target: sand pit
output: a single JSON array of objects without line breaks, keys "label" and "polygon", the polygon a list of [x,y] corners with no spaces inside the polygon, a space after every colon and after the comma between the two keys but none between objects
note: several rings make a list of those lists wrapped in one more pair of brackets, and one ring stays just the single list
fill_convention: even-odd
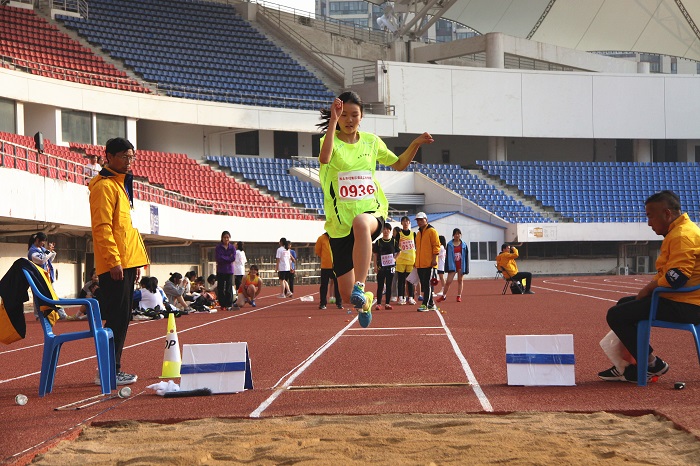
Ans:
[{"label": "sand pit", "polygon": [[79,438],[71,442],[63,442],[50,451],[35,458],[35,464],[66,465],[84,464],[195,465],[238,464],[273,465],[287,464],[304,465],[419,464],[423,465],[508,463],[513,464],[637,464],[698,465],[700,456],[700,442],[692,435],[676,428],[672,422],[654,415],[632,417],[601,412],[590,414],[555,413],[516,413],[505,415],[433,415],[311,416],[259,419],[204,419],[165,425],[127,421],[96,427],[87,427]]}]

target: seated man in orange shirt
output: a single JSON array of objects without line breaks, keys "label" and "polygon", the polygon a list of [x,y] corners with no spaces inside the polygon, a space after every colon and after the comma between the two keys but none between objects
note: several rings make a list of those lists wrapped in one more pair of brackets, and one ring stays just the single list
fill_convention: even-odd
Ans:
[{"label": "seated man in orange shirt", "polygon": [[498,269],[513,280],[522,282],[524,278],[526,281],[524,294],[535,294],[530,290],[532,282],[532,274],[528,272],[519,272],[515,259],[519,257],[519,253],[516,247],[503,244],[501,249],[501,253],[497,256],[496,261]]}]

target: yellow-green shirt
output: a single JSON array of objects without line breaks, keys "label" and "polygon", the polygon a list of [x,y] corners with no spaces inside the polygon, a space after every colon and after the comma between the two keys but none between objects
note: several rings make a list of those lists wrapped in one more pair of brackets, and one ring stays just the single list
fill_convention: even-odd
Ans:
[{"label": "yellow-green shirt", "polygon": [[[387,166],[394,165],[398,158],[379,137],[371,133],[358,132],[359,140],[354,144],[345,143],[337,137],[338,131],[334,135],[333,150],[329,164],[321,164],[319,175],[324,195],[324,209],[326,218],[325,229],[331,238],[341,238],[349,235],[354,218],[361,213],[370,212],[386,218],[388,211],[388,202],[384,193],[374,176],[377,162]],[[326,135],[319,141],[322,147]]]}]

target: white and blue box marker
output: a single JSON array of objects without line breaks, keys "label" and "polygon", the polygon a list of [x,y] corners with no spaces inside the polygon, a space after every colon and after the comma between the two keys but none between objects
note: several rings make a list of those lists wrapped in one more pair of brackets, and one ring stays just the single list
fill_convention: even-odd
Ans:
[{"label": "white and blue box marker", "polygon": [[182,364],[180,369],[181,379],[180,390],[192,390],[204,388],[208,388],[214,393],[236,393],[253,388],[252,375],[247,343],[243,342],[233,343],[205,344],[183,344]]},{"label": "white and blue box marker", "polygon": [[506,335],[506,357],[508,385],[531,386],[575,386],[575,363],[573,335],[569,334],[560,334],[558,335]]}]

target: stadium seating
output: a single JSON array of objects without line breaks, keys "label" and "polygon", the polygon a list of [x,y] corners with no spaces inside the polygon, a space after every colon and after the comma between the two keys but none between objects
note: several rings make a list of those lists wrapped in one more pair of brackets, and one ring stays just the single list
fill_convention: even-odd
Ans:
[{"label": "stadium seating", "polygon": [[[137,161],[132,168],[136,180],[134,184],[135,198],[193,212],[241,216],[245,217],[299,219],[311,220],[316,218],[272,197],[245,183],[241,183],[221,172],[212,170],[209,166],[200,164],[186,155],[144,150],[137,150]],[[71,143],[69,147],[55,145],[44,138],[44,153],[37,153],[33,137],[0,132],[0,166],[24,171],[68,182],[87,184],[89,180],[85,166],[85,154],[104,156],[104,147],[89,144]]]},{"label": "stadium seating", "polygon": [[457,165],[443,164],[417,164],[418,170],[427,176],[498,216],[511,223],[542,223],[553,222],[550,218],[543,216],[493,185]]},{"label": "stadium seating", "polygon": [[121,60],[147,81],[157,83],[158,89],[169,96],[250,105],[311,109],[318,109],[332,101],[334,94],[317,78],[239,16],[231,5],[197,0],[174,0],[167,2],[152,0],[125,0],[118,2],[103,0],[90,0],[90,19],[56,16],[68,27],[73,29],[116,59]]},{"label": "stadium seating", "polygon": [[[315,186],[309,182],[301,180],[294,176],[289,174],[289,169],[292,164],[292,159],[282,159],[258,157],[228,157],[208,156],[207,160],[231,171],[240,174],[246,179],[253,181],[259,186],[263,186],[270,192],[278,193],[281,197],[288,198],[295,204],[300,204],[309,209],[314,209],[323,216],[323,194],[321,188]],[[319,166],[316,161],[316,169]]]},{"label": "stadium seating", "polygon": [[541,202],[543,206],[552,208],[567,220],[575,222],[646,222],[644,202],[649,195],[664,189],[672,190],[680,195],[683,208],[695,222],[699,220],[700,202],[700,165],[696,163],[677,163],[671,162],[649,163],[627,162],[559,162],[524,161],[476,161],[485,173],[521,191],[524,195]]},{"label": "stadium seating", "polygon": [[126,75],[124,71],[119,70],[62,32],[54,25],[37,15],[31,10],[0,5],[0,57],[6,68],[12,67],[46,77],[84,84],[145,93],[151,92]]}]

